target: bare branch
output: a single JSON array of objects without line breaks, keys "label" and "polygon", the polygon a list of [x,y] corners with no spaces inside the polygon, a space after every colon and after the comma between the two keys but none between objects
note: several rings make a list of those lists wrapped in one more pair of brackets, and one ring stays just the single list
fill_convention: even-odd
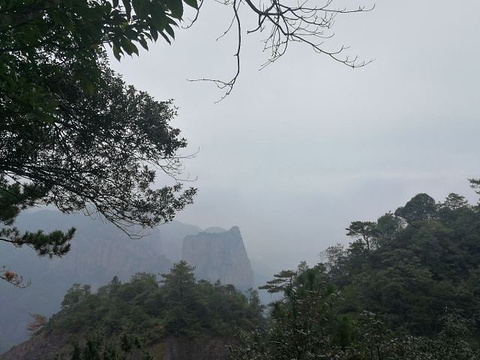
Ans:
[{"label": "bare branch", "polygon": [[215,102],[217,103],[221,101],[231,93],[238,78],[240,74],[240,64],[241,66],[240,57],[242,41],[241,22],[240,17],[238,11],[241,4],[242,0],[234,0],[232,6],[234,12],[234,16],[230,25],[228,28],[217,40],[224,36],[229,32],[235,22],[237,26],[237,49],[234,55],[236,59],[236,71],[234,75],[231,79],[227,81],[223,81],[218,79],[207,78],[195,79],[189,79],[189,81],[195,82],[200,81],[211,82],[215,84],[218,88],[225,91],[221,98]]},{"label": "bare branch", "polygon": [[225,91],[219,102],[231,93],[238,77],[240,72],[240,52],[242,44],[241,21],[239,14],[240,5],[244,4],[258,16],[257,25],[253,30],[248,30],[247,34],[267,31],[267,36],[263,39],[264,51],[270,52],[267,59],[261,66],[260,70],[276,61],[285,54],[291,42],[304,44],[312,48],[314,52],[327,56],[335,61],[352,68],[358,68],[368,65],[372,60],[360,61],[358,56],[350,56],[344,52],[349,48],[345,45],[331,51],[325,45],[325,41],[334,37],[335,33],[331,31],[337,16],[370,11],[375,7],[368,8],[361,6],[354,8],[337,8],[333,6],[334,0],[327,0],[320,4],[316,5],[320,0],[298,0],[294,6],[287,4],[287,0],[270,0],[260,1],[258,7],[250,0],[216,1],[227,6],[232,6],[234,13],[232,21],[219,39],[223,37],[231,31],[234,23],[236,23],[238,32],[237,49],[235,54],[237,66],[235,75],[229,81],[211,78],[192,79],[188,81],[201,81],[212,82],[220,89]]},{"label": "bare branch", "polygon": [[189,20],[189,24],[181,27],[184,29],[188,29],[192,27],[197,21],[200,13],[200,11],[205,1],[201,0],[198,3],[198,8],[195,14],[195,17],[191,20]]}]

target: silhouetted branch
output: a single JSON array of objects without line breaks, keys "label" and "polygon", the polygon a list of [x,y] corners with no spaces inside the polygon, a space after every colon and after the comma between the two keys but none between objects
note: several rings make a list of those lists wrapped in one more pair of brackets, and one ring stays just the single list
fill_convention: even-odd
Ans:
[{"label": "silhouetted branch", "polygon": [[239,13],[240,6],[244,4],[258,16],[257,26],[253,29],[246,32],[249,34],[266,31],[268,35],[264,40],[264,50],[270,53],[266,62],[261,65],[261,69],[274,62],[285,54],[291,42],[295,42],[307,45],[317,53],[325,55],[337,62],[352,68],[357,68],[365,66],[372,61],[360,61],[358,56],[351,56],[344,53],[349,47],[341,46],[335,50],[329,50],[324,45],[325,40],[331,39],[334,35],[332,29],[336,16],[371,11],[375,7],[367,8],[361,6],[353,9],[332,7],[334,0],[327,0],[319,6],[311,4],[318,3],[318,0],[307,0],[301,1],[297,0],[293,6],[286,4],[285,0],[269,0],[262,2],[257,6],[250,0],[216,1],[227,6],[232,6],[234,13],[232,21],[225,31],[219,38],[220,39],[232,30],[233,24],[237,23],[237,49],[234,55],[236,59],[236,71],[234,76],[228,81],[212,78],[189,79],[192,81],[203,81],[212,82],[220,89],[225,91],[219,102],[231,93],[240,73],[240,55],[242,43],[241,20]]}]

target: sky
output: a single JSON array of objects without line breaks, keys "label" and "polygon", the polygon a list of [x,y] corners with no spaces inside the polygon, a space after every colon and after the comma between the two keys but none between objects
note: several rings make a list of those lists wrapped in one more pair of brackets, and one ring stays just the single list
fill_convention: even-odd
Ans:
[{"label": "sky", "polygon": [[[181,155],[197,154],[194,158],[185,161],[185,177],[196,178],[190,185],[200,189],[194,203],[177,215],[177,220],[201,226],[240,227],[250,258],[274,270],[293,268],[303,259],[312,264],[320,261],[320,252],[337,243],[348,243],[344,229],[354,220],[370,221],[405,204],[414,194],[426,192],[440,202],[451,192],[462,194],[475,204],[479,197],[469,187],[468,178],[480,177],[480,155],[478,137],[480,133],[480,44],[478,36],[480,1],[465,0],[458,4],[441,0],[391,0],[375,3],[374,11],[338,17],[334,26],[335,36],[324,43],[326,48],[335,49],[343,44],[350,46],[347,53],[373,62],[363,68],[351,69],[300,44],[293,44],[281,59],[260,71],[260,67],[268,57],[261,41],[267,34],[244,34],[255,25],[255,16],[244,6],[240,13],[244,30],[241,57],[241,74],[231,95],[216,104],[222,93],[213,84],[186,80],[207,77],[227,78],[235,72],[235,33],[216,41],[229,25],[232,9],[213,1],[206,1],[193,28],[179,30],[172,46],[160,41],[138,57],[111,60],[112,67],[122,74],[126,82],[148,92],[158,100],[173,99],[178,109],[178,116],[173,123],[190,142]],[[369,7],[373,1],[354,1]]]}]

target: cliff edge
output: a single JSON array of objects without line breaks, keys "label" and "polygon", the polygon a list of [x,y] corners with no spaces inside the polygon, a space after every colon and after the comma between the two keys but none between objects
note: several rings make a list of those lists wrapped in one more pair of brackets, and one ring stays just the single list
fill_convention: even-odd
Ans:
[{"label": "cliff edge", "polygon": [[253,273],[250,261],[247,254],[239,228],[235,226],[227,231],[209,231],[201,232],[196,235],[190,235],[185,237],[183,241],[182,258],[195,268],[195,274],[198,279],[204,279],[213,283],[218,280],[223,284],[233,284],[237,289],[246,290],[253,286]]}]

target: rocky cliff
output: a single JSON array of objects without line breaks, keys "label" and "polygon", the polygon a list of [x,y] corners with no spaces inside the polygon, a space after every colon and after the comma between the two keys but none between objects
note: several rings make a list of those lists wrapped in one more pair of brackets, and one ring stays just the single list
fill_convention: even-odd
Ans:
[{"label": "rocky cliff", "polygon": [[235,226],[228,231],[220,231],[223,229],[215,228],[215,231],[209,231],[201,232],[196,235],[189,235],[184,238],[183,243],[182,258],[195,268],[195,273],[198,279],[204,279],[213,283],[219,280],[223,284],[231,284],[240,289],[245,290],[253,287],[253,273],[250,262],[243,241],[239,228]]},{"label": "rocky cliff", "polygon": [[67,290],[75,283],[90,284],[94,289],[109,282],[116,275],[122,280],[128,280],[135,272],[167,273],[174,262],[180,259],[183,238],[188,234],[197,234],[201,229],[195,226],[174,222],[153,229],[141,239],[137,240],[130,239],[113,225],[93,220],[82,215],[65,215],[55,211],[43,211],[22,213],[15,224],[21,229],[33,231],[40,229],[51,231],[57,229],[65,230],[73,226],[77,229],[70,252],[61,258],[41,258],[30,248],[16,248],[8,244],[0,243],[0,266],[4,265],[24,276],[26,281],[31,281],[31,285],[24,289],[18,289],[3,281],[0,281],[0,301],[2,305],[0,309],[0,354],[12,346],[28,338],[26,327],[31,320],[30,313],[39,313],[48,317],[60,309],[60,304]]}]

